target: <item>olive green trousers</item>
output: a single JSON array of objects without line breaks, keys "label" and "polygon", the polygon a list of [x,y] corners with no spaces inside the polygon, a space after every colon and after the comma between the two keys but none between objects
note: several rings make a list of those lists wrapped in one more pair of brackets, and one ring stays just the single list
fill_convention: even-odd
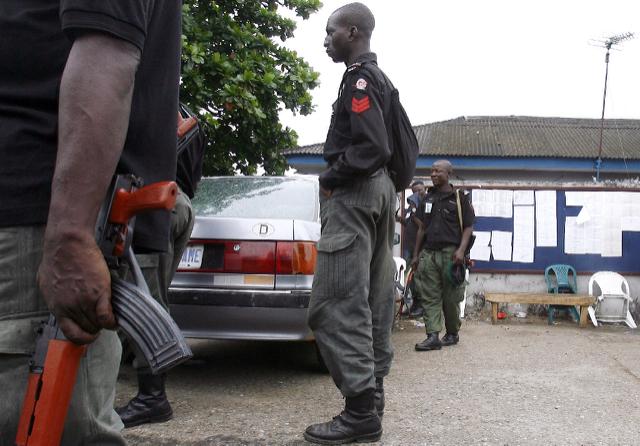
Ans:
[{"label": "olive green trousers", "polygon": [[429,250],[423,249],[420,254],[418,268],[414,276],[415,285],[419,301],[423,308],[425,329],[427,333],[441,332],[443,328],[443,318],[446,332],[452,334],[457,334],[461,325],[459,304],[464,298],[464,285],[456,286],[451,283],[447,276],[449,268],[452,262],[452,256],[456,247],[447,247],[440,250]]},{"label": "olive green trousers", "polygon": [[352,397],[375,387],[375,377],[385,377],[389,372],[393,356],[391,341],[394,308],[393,277],[395,269],[392,254],[393,235],[394,231],[395,192],[392,182],[383,169],[370,177],[356,179],[347,186],[334,189],[330,198],[321,197],[321,237],[317,245],[318,255],[308,314],[308,323],[314,333],[318,347],[336,385],[345,397]]}]

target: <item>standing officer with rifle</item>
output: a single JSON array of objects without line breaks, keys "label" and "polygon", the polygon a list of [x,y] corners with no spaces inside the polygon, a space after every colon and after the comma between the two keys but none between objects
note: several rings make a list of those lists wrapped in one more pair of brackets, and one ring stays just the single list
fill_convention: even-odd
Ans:
[{"label": "standing officer with rifle", "polygon": [[[112,330],[116,324],[111,306],[111,274],[93,236],[99,209],[114,173],[131,173],[143,178],[146,184],[175,179],[176,153],[176,112],[178,105],[181,3],[177,0],[102,0],[96,3],[77,0],[5,0],[0,3],[0,219],[0,395],[0,445],[13,445],[36,334],[34,329],[50,310],[67,338],[78,344],[91,344],[82,360],[62,439],[64,445],[125,445],[120,432],[122,424],[113,407],[120,352],[119,340]],[[133,244],[138,252],[165,251],[168,241],[169,213],[156,211],[138,216]]]}]

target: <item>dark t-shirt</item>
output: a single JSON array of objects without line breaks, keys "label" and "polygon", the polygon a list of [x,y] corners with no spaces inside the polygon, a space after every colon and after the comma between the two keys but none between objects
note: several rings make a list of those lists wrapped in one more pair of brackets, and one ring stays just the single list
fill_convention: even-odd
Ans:
[{"label": "dark t-shirt", "polygon": [[[141,60],[136,76],[129,127],[123,152],[116,173],[132,173],[142,178],[146,184],[175,179],[176,157],[176,111],[178,107],[178,90],[180,59],[181,0],[102,0],[89,2],[85,0],[1,0],[0,5],[0,134],[0,226],[10,226],[44,224],[47,218],[56,152],[58,99],[60,80],[75,35],[86,30],[105,32],[134,44],[141,50]],[[134,243],[139,250],[166,250],[169,228],[169,213],[160,211],[140,215],[137,219]]]},{"label": "dark t-shirt", "polygon": [[[455,189],[448,192],[442,192],[432,187],[428,189],[425,199],[421,202],[416,215],[423,223],[425,227],[425,235],[421,249],[441,249],[447,246],[452,246],[459,247],[462,235],[458,214]],[[463,228],[472,227],[475,217],[474,211],[470,199],[470,194],[460,190],[459,194],[461,203]]]}]

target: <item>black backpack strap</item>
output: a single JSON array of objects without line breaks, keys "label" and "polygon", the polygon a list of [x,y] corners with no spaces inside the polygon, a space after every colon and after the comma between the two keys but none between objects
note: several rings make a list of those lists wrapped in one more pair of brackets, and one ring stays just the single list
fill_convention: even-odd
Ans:
[{"label": "black backpack strap", "polygon": [[386,87],[382,91],[382,95],[386,96],[387,90],[392,92],[395,88],[391,81],[386,75],[382,69],[380,69],[376,62],[370,61],[372,62],[364,62],[360,64],[360,68],[365,71],[371,73],[371,77],[377,79],[375,80],[382,83],[381,87]]}]

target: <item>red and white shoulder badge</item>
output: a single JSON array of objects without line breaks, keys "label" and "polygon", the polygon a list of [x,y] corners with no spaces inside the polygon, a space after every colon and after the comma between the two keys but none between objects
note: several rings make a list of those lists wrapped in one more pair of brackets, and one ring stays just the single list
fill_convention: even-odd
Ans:
[{"label": "red and white shoulder badge", "polygon": [[356,81],[355,86],[355,88],[359,90],[366,90],[367,85],[368,85],[366,80],[364,78],[360,78]]}]

